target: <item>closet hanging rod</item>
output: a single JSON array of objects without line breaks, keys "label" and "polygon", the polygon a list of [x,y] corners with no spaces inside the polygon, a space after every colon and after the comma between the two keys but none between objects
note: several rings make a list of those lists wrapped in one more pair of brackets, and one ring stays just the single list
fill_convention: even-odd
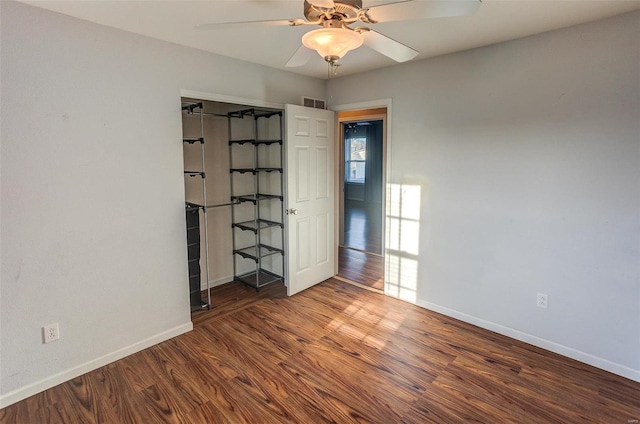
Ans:
[{"label": "closet hanging rod", "polygon": [[241,203],[238,201],[234,201],[236,202],[225,203],[221,204],[209,205],[204,206],[199,204],[194,203],[190,203],[190,204],[199,208],[203,208],[206,209],[211,208],[215,208],[228,206],[237,205]]},{"label": "closet hanging rod", "polygon": [[237,201],[236,202],[224,203],[223,204],[209,205],[205,206],[205,208],[213,208],[230,206],[239,204],[241,202]]},{"label": "closet hanging rod", "polygon": [[187,111],[187,114],[195,116],[199,116],[200,114],[210,116],[214,116],[227,118],[227,115],[225,114],[210,113],[206,112],[201,112],[203,113],[197,112]]}]

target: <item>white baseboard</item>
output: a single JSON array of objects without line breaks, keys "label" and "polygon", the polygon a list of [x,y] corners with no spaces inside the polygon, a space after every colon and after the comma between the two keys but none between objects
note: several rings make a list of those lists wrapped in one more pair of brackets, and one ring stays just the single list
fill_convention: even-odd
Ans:
[{"label": "white baseboard", "polygon": [[418,300],[416,304],[419,306],[465,322],[512,338],[544,349],[584,363],[627,378],[640,383],[640,370],[636,370],[584,352],[507,327],[488,321],[454,310],[429,302]]},{"label": "white baseboard", "polygon": [[[233,275],[229,275],[231,276],[227,276],[213,280],[210,280],[209,284],[209,288],[213,288],[227,283],[233,281],[234,279]],[[201,285],[201,291],[206,291],[206,285],[202,284]]]},{"label": "white baseboard", "polygon": [[22,400],[91,371],[135,353],[162,342],[192,330],[193,326],[192,321],[176,327],[105,355],[43,379],[0,396],[0,409]]}]

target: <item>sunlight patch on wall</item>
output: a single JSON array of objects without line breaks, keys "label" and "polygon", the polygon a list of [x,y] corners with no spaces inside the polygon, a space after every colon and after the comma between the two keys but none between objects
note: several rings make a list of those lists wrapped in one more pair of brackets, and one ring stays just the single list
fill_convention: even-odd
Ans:
[{"label": "sunlight patch on wall", "polygon": [[387,188],[387,213],[386,256],[387,262],[386,266],[387,276],[385,284],[385,293],[392,296],[414,303],[417,302],[418,262],[420,235],[420,220],[421,186],[417,185],[397,184],[389,184]]}]

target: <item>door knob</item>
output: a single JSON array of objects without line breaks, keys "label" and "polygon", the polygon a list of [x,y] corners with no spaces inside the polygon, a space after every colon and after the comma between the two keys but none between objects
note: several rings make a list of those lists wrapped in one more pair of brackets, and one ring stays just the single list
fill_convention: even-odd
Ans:
[{"label": "door knob", "polygon": [[290,208],[292,209],[286,210],[286,213],[292,215],[296,215],[298,214],[298,210],[294,208]]}]

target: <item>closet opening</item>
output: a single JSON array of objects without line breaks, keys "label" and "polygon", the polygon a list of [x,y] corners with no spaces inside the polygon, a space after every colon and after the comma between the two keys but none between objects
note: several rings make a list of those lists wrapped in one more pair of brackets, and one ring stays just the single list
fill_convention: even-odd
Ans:
[{"label": "closet opening", "polygon": [[192,312],[214,308],[217,300],[211,296],[211,289],[233,282],[240,283],[257,291],[268,285],[284,285],[284,213],[283,110],[279,109],[186,98],[182,98],[183,149],[189,292]]}]

